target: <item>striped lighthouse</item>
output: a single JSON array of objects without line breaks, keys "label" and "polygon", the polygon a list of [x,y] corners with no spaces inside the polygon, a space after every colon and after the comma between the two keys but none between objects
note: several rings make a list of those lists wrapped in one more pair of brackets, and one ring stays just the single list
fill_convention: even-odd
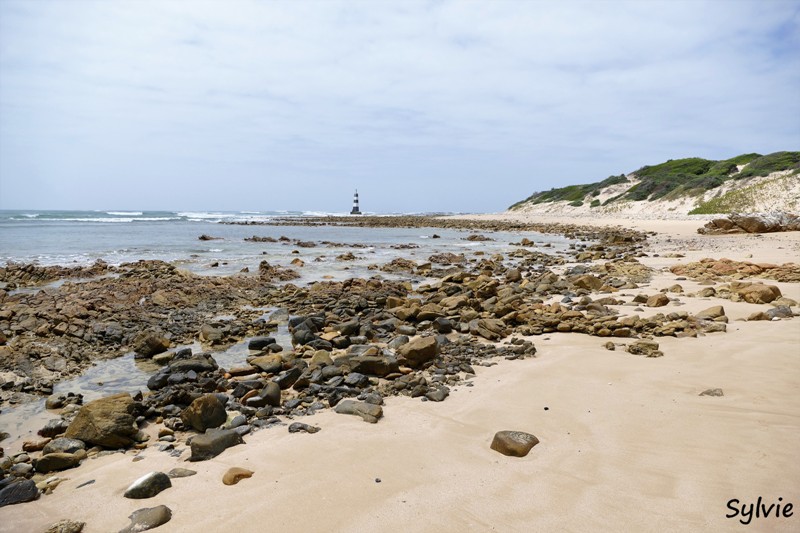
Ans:
[{"label": "striped lighthouse", "polygon": [[353,206],[352,210],[350,214],[353,215],[358,215],[362,214],[360,211],[359,206],[359,202],[358,193],[356,189],[354,196],[353,202]]}]

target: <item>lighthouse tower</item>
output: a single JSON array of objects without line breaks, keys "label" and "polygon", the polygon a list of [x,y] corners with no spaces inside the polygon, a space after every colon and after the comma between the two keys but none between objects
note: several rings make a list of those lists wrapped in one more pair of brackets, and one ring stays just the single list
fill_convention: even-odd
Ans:
[{"label": "lighthouse tower", "polygon": [[359,206],[359,202],[358,193],[356,189],[354,196],[352,212],[349,214],[354,215],[358,215],[362,214],[360,211]]}]

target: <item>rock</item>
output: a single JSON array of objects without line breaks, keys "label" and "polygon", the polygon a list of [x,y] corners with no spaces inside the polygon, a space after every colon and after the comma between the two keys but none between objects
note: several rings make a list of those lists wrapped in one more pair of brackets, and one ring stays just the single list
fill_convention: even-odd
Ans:
[{"label": "rock", "polygon": [[200,461],[210,459],[218,455],[228,448],[245,442],[236,430],[209,430],[204,434],[198,435],[193,437],[190,444],[191,452],[190,461]]},{"label": "rock", "polygon": [[283,366],[283,358],[279,355],[264,355],[249,359],[249,363],[263,372],[275,374],[281,371]]},{"label": "rock", "polygon": [[698,233],[707,234],[750,233],[764,233],[786,231],[800,231],[800,217],[794,214],[788,213],[762,214],[738,214],[734,213],[729,215],[727,219],[713,219],[703,227],[698,229]]},{"label": "rock", "polygon": [[304,432],[312,434],[318,432],[321,428],[308,425],[308,424],[297,422],[295,422],[289,425],[288,430],[291,433]]},{"label": "rock", "polygon": [[519,431],[507,431],[500,431],[496,433],[491,444],[491,448],[506,456],[525,457],[533,447],[539,443],[538,438],[531,434]]},{"label": "rock", "polygon": [[439,346],[434,337],[418,337],[399,347],[396,352],[402,357],[404,363],[413,368],[417,368],[434,359],[439,351]]},{"label": "rock", "polygon": [[173,468],[167,473],[168,477],[173,478],[178,478],[189,477],[197,474],[197,472],[193,470],[181,468]]},{"label": "rock", "polygon": [[347,414],[360,416],[365,421],[371,423],[377,423],[379,419],[383,416],[382,406],[351,400],[343,400],[336,405],[335,412],[341,414]]},{"label": "rock", "polygon": [[47,437],[32,441],[27,441],[23,442],[22,449],[25,452],[33,452],[40,451],[44,449],[46,445],[50,443],[52,439]]},{"label": "rock", "polygon": [[659,307],[666,306],[670,301],[668,296],[662,292],[658,294],[654,295],[647,298],[646,305],[649,307]]},{"label": "rock", "polygon": [[663,352],[659,351],[659,344],[653,341],[645,340],[639,340],[629,345],[626,350],[629,353],[636,355],[642,355],[648,357],[660,357],[664,355]]},{"label": "rock", "polygon": [[75,467],[80,463],[81,456],[76,454],[68,453],[55,452],[43,456],[34,462],[34,466],[37,472],[42,473],[47,473],[55,471],[59,471]]},{"label": "rock", "polygon": [[695,316],[700,319],[706,319],[711,320],[715,319],[719,317],[725,316],[725,312],[723,306],[718,305],[706,309],[697,313]]},{"label": "rock", "polygon": [[161,505],[153,508],[145,508],[134,511],[129,517],[132,523],[118,533],[136,533],[156,528],[170,521],[172,516],[171,510],[166,505]]},{"label": "rock", "polygon": [[762,304],[769,303],[776,299],[781,297],[781,291],[777,286],[760,284],[732,284],[732,289],[737,294],[746,302],[756,304]]},{"label": "rock", "polygon": [[789,318],[793,316],[793,313],[790,307],[783,305],[778,305],[766,311],[766,314],[770,320],[777,318]]},{"label": "rock", "polygon": [[68,422],[62,419],[50,419],[43,428],[38,431],[38,434],[43,437],[54,437],[65,432],[69,426]]},{"label": "rock", "polygon": [[398,362],[395,358],[386,356],[369,356],[365,355],[347,358],[347,362],[350,366],[351,372],[383,377],[387,375],[398,371]]},{"label": "rock", "polygon": [[440,402],[445,400],[449,394],[449,388],[443,386],[438,388],[430,390],[424,395],[428,400],[436,402]]},{"label": "rock", "polygon": [[226,422],[227,418],[227,414],[225,408],[220,400],[213,394],[208,394],[195,399],[181,414],[181,419],[186,426],[189,426],[200,432],[204,432],[209,428],[215,428],[220,426]]},{"label": "rock", "polygon": [[137,358],[151,358],[155,355],[164,352],[168,350],[170,346],[170,341],[158,332],[151,331],[147,331],[139,334],[134,340],[132,344],[133,349]]},{"label": "rock", "polygon": [[109,448],[121,448],[129,446],[135,442],[133,438],[138,432],[133,414],[134,404],[132,397],[127,393],[121,393],[92,401],[82,407],[66,431],[66,437]]},{"label": "rock", "polygon": [[34,481],[28,479],[12,481],[0,490],[0,507],[32,501],[39,497],[39,492]]},{"label": "rock", "polygon": [[501,319],[475,319],[469,322],[469,329],[471,334],[478,335],[487,339],[488,340],[499,340],[507,335],[507,330],[506,325]]},{"label": "rock", "polygon": [[64,519],[57,522],[49,527],[44,533],[81,533],[85,525],[85,522],[81,522]]},{"label": "rock", "polygon": [[432,321],[432,326],[435,331],[442,334],[446,334],[450,333],[453,329],[453,323],[448,319],[443,317],[439,317]]},{"label": "rock", "polygon": [[718,388],[714,388],[712,389],[708,389],[700,393],[699,396],[709,396],[720,397],[724,395],[722,389]]},{"label": "rock", "polygon": [[601,288],[604,284],[601,279],[589,274],[585,274],[578,277],[572,280],[572,284],[577,287],[583,289],[595,291]]},{"label": "rock", "polygon": [[275,338],[266,336],[259,336],[251,339],[248,344],[248,350],[263,350],[268,346],[276,343]]},{"label": "rock", "polygon": [[224,336],[224,331],[220,328],[214,326],[210,324],[202,324],[199,334],[199,337],[202,342],[213,344],[219,343],[223,340]]},{"label": "rock", "polygon": [[237,484],[240,480],[252,477],[254,472],[243,468],[237,467],[231,467],[224,473],[222,482],[226,485],[233,485]]},{"label": "rock", "polygon": [[124,493],[124,497],[132,499],[143,499],[152,497],[158,494],[164,490],[172,486],[169,476],[161,472],[151,472],[139,478],[130,485]]},{"label": "rock", "polygon": [[83,450],[87,447],[83,441],[75,439],[62,437],[63,438],[57,438],[47,443],[43,448],[43,454],[60,453],[74,453],[79,450]]}]

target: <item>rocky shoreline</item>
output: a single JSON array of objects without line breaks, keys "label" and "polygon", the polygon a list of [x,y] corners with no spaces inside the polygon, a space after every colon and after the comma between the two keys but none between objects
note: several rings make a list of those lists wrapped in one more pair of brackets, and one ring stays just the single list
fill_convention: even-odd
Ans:
[{"label": "rocky shoreline", "polygon": [[[477,366],[491,366],[500,358],[512,360],[534,357],[537,350],[530,337],[559,333],[574,333],[600,337],[607,348],[647,357],[662,357],[658,337],[693,337],[726,332],[728,319],[722,306],[712,306],[694,314],[680,310],[681,300],[711,295],[756,304],[773,303],[773,309],[750,320],[790,319],[797,303],[784,297],[775,285],[738,281],[756,275],[783,281],[798,281],[799,265],[749,265],[707,261],[673,268],[678,280],[692,278],[710,286],[694,293],[677,284],[653,294],[638,289],[655,273],[638,259],[649,256],[646,233],[621,228],[603,229],[570,225],[448,219],[433,217],[329,217],[302,221],[306,224],[344,224],[374,227],[444,227],[486,232],[526,230],[557,233],[595,243],[572,246],[564,258],[544,253],[530,239],[508,244],[506,253],[489,256],[478,250],[471,255],[435,254],[423,262],[400,258],[376,267],[377,271],[406,273],[426,279],[420,285],[376,278],[313,282],[303,287],[292,284],[290,271],[263,263],[257,272],[215,277],[197,276],[160,261],[142,261],[111,267],[100,264],[89,270],[95,278],[26,293],[8,289],[88,273],[84,270],[14,265],[0,271],[6,289],[0,289],[0,408],[44,396],[54,419],[20,449],[0,454],[0,506],[27,501],[56,490],[57,472],[78,466],[83,460],[118,450],[151,448],[193,461],[211,459],[252,432],[330,409],[376,424],[383,415],[384,398],[401,395],[432,402],[444,401],[455,387],[471,387]],[[161,365],[142,392],[105,397],[85,404],[79,396],[53,395],[53,383],[84,371],[94,361],[130,353]],[[221,368],[211,350],[248,339],[249,356],[241,367]],[[291,347],[281,345],[272,334],[279,327],[289,327]],[[320,428],[295,421],[288,431],[314,433]],[[173,348],[200,341],[203,351]],[[643,317],[644,309],[668,307],[666,311]]]}]

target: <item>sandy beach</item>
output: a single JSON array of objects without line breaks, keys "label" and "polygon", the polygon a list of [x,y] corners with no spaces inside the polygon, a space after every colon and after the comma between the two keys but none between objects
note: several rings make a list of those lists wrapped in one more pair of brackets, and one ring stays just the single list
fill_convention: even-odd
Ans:
[{"label": "sandy beach", "polygon": [[[315,434],[290,434],[281,426],[246,435],[245,442],[208,461],[188,463],[151,448],[85,460],[80,467],[57,474],[67,479],[52,493],[33,502],[0,508],[0,532],[42,531],[60,519],[84,521],[86,533],[122,530],[129,522],[128,515],[136,509],[164,504],[172,510],[172,519],[157,531],[225,530],[252,531],[276,528],[286,531],[728,531],[747,528],[727,505],[736,498],[739,508],[758,502],[800,505],[800,464],[795,460],[800,428],[800,318],[747,322],[746,317],[772,306],[671,293],[679,302],[635,312],[643,317],[674,311],[696,312],[722,304],[729,319],[727,331],[690,338],[657,337],[663,357],[647,358],[604,347],[608,339],[575,333],[555,333],[526,337],[537,345],[536,357],[478,368],[471,384],[454,387],[447,401],[440,403],[402,397],[386,398],[384,418],[374,425],[328,410],[302,420],[323,430]],[[658,271],[649,283],[621,294],[654,294],[679,282],[687,294],[705,287],[692,279],[679,280],[667,267],[708,258],[781,264],[800,260],[800,231],[760,235],[703,236],[696,233],[703,220],[583,219],[578,221],[551,217],[546,221],[618,226],[650,232],[648,256],[639,260]],[[121,497],[128,485],[144,473],[191,467],[197,475],[173,480],[173,487],[145,501]],[[524,458],[508,457],[489,449],[494,434],[502,429],[532,432],[541,442]],[[748,527],[758,531],[798,531],[800,520],[797,515],[776,518],[774,510],[769,517],[751,518]],[[229,487],[221,483],[224,472],[233,466],[253,470],[253,476]],[[800,301],[800,284],[760,280],[778,286],[784,297]],[[524,215],[474,215],[474,219],[523,219]],[[724,396],[700,396],[701,391],[722,388]],[[612,339],[621,345],[630,339]]]}]

